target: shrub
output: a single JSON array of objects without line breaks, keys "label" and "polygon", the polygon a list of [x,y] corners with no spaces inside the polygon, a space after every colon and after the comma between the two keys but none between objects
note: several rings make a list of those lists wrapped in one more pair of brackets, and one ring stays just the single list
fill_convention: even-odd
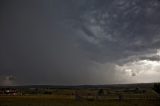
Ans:
[{"label": "shrub", "polygon": [[159,94],[160,94],[160,83],[155,83],[153,87],[153,90]]}]

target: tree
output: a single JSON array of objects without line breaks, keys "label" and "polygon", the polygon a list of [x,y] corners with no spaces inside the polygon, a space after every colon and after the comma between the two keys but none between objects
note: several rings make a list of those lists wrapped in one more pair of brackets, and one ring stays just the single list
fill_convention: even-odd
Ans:
[{"label": "tree", "polygon": [[98,92],[99,97],[100,96],[104,95],[104,90],[102,89],[101,88]]},{"label": "tree", "polygon": [[155,83],[153,87],[153,90],[159,94],[160,94],[160,83]]}]

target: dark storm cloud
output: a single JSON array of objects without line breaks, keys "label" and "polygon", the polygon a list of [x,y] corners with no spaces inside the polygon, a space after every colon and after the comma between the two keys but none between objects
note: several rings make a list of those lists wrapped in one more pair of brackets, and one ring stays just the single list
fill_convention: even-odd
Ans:
[{"label": "dark storm cloud", "polygon": [[[153,49],[155,50],[160,48],[160,20],[159,22],[160,14],[159,12],[160,8],[160,2],[157,0],[88,0],[13,0],[15,1],[7,0],[0,0],[0,49],[1,49],[0,56],[0,75],[6,75],[4,76],[12,75],[16,78],[17,84],[89,84],[93,84],[101,82],[111,83],[114,82],[113,74],[115,74],[113,64],[119,60],[149,53]],[[100,67],[101,71],[95,71],[96,67]],[[105,75],[111,80],[105,80]],[[154,60],[158,59],[154,56]],[[111,65],[106,64],[111,62]]]},{"label": "dark storm cloud", "polygon": [[[70,25],[65,23],[68,18],[72,18],[72,14],[69,13],[72,12],[72,8],[70,8],[70,4],[64,0],[62,4],[59,0],[37,1],[14,1],[4,1],[2,10],[1,11],[1,26],[3,30],[1,32],[1,60],[0,75],[7,74],[13,74],[17,76],[17,80],[20,79],[18,83],[22,83],[28,84],[32,83],[37,84],[65,84],[70,83],[70,84],[86,82],[86,78],[89,82],[89,76],[87,70],[87,66],[89,63],[83,55],[84,53],[80,49],[76,48],[75,35],[74,29],[73,31]],[[84,76],[85,78],[79,80],[81,76]]]},{"label": "dark storm cloud", "polygon": [[[92,1],[89,8],[82,13],[84,14],[81,14],[82,19],[82,23],[87,28],[80,28],[86,35],[87,36],[91,36],[100,43],[99,44],[101,49],[97,51],[98,52],[94,55],[103,55],[102,58],[106,57],[109,58],[113,56],[111,55],[117,56],[117,57],[112,59],[122,58],[125,54],[125,56],[129,56],[128,51],[133,52],[137,52],[141,53],[145,51],[147,51],[151,49],[156,49],[160,47],[159,42],[160,36],[159,38],[160,30],[159,28],[160,24],[159,22],[160,14],[158,11],[160,10],[160,2],[157,0],[125,0],[115,1],[117,0],[107,1],[102,1],[94,0],[94,2]],[[90,50],[90,46],[88,49],[84,44],[84,48],[86,48],[86,50]],[[97,29],[95,29],[99,27],[101,30]],[[97,32],[94,31],[97,30]],[[88,27],[88,32],[87,30]]]},{"label": "dark storm cloud", "polygon": [[140,57],[141,60],[145,60],[156,61],[160,61],[160,56],[150,56],[148,57]]}]

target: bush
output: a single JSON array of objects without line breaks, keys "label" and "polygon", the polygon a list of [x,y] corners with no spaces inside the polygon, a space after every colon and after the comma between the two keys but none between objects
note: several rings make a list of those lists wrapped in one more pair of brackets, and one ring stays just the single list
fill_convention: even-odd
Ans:
[{"label": "bush", "polygon": [[53,93],[49,91],[45,91],[44,94],[52,95],[51,94]]},{"label": "bush", "polygon": [[98,92],[99,97],[100,96],[104,95],[104,90],[102,89],[101,88]]},{"label": "bush", "polygon": [[160,83],[155,83],[153,87],[153,90],[159,94],[160,94]]}]

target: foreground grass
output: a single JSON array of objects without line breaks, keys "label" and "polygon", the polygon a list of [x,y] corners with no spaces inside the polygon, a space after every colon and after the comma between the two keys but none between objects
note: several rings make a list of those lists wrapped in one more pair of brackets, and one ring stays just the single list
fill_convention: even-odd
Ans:
[{"label": "foreground grass", "polygon": [[116,99],[104,100],[86,100],[76,101],[73,96],[65,96],[61,95],[63,96],[0,96],[0,106],[160,106],[160,101],[158,100],[141,99],[137,100],[124,100],[120,101]]}]

